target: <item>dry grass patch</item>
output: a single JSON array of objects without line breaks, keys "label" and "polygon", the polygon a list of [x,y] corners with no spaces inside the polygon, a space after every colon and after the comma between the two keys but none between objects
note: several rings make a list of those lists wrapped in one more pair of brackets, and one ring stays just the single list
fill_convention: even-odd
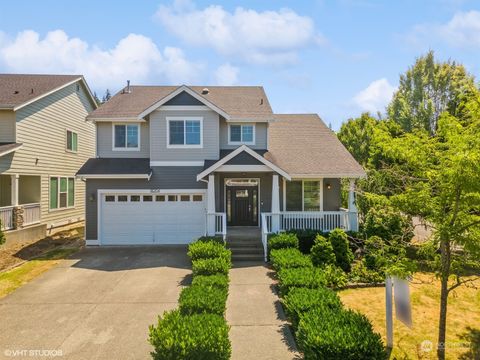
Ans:
[{"label": "dry grass patch", "polygon": [[[411,293],[413,326],[412,330],[394,319],[394,346],[390,359],[436,359],[436,351],[426,352],[422,351],[421,344],[425,339],[432,342],[435,349],[438,335],[438,325],[440,290],[440,283],[433,274],[421,273],[416,273],[410,287]],[[450,294],[449,299],[447,326],[447,359],[471,359],[480,358],[480,279],[473,283],[477,288],[465,285],[456,289]],[[342,301],[347,307],[358,310],[364,314],[371,320],[374,327],[383,337],[385,342],[385,288],[366,288],[364,289],[350,289],[339,292]],[[466,342],[473,347],[469,349],[465,346]]]}]

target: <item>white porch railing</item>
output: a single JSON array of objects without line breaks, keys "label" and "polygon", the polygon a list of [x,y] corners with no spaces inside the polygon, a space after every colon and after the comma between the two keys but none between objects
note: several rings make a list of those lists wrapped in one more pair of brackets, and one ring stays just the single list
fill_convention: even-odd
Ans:
[{"label": "white porch railing", "polygon": [[337,228],[343,229],[347,231],[351,230],[351,225],[357,216],[357,212],[349,212],[343,209],[340,211],[329,211],[307,212],[281,212],[277,215],[279,218],[279,226],[278,230],[272,229],[273,217],[272,213],[262,213],[261,216],[262,242],[264,250],[264,256],[266,262],[267,260],[267,242],[269,234],[278,231],[298,230],[309,229],[325,232],[331,231]]},{"label": "white porch railing", "polygon": [[0,219],[2,230],[8,230],[13,229],[13,211],[14,207],[13,206],[9,206],[7,207],[0,207]]},{"label": "white porch railing", "polygon": [[40,204],[38,203],[33,203],[29,204],[24,204],[20,206],[22,206],[24,210],[23,217],[23,225],[28,225],[35,224],[40,222]]},{"label": "white porch railing", "polygon": [[218,235],[222,235],[224,241],[226,241],[227,225],[226,218],[226,214],[224,213],[215,213],[215,234]]}]

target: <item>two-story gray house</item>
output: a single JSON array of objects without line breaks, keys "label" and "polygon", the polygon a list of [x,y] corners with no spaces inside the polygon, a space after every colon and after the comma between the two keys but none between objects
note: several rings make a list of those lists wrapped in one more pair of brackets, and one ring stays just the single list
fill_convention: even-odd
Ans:
[{"label": "two-story gray house", "polygon": [[[263,88],[250,86],[209,87],[167,86],[127,86],[86,118],[97,126],[97,157],[88,160],[76,175],[86,182],[86,244],[97,245],[157,244],[185,244],[202,235],[228,234],[230,227],[258,227],[265,234],[293,228],[312,228],[327,230],[339,227],[354,230],[357,218],[353,195],[353,179],[364,176],[365,172],[316,114],[274,114]],[[340,202],[340,181],[343,177],[352,180],[348,209],[342,209]]]},{"label": "two-story gray house", "polygon": [[32,240],[44,237],[47,228],[54,228],[84,220],[85,183],[75,178],[75,174],[88,158],[95,156],[95,126],[84,118],[97,107],[96,103],[82,75],[48,75],[0,74],[0,220],[3,228],[7,233],[7,239]]}]

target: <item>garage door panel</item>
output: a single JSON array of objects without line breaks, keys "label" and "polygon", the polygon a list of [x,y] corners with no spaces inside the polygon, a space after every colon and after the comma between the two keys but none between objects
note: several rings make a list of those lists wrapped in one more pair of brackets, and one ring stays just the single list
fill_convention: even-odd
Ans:
[{"label": "garage door panel", "polygon": [[[201,201],[178,201],[126,202],[113,201],[108,203],[103,195],[101,199],[101,203],[99,223],[101,228],[100,233],[100,240],[102,245],[126,245],[167,244],[186,244],[205,234],[205,198]],[[116,201],[119,195],[127,195],[120,193],[107,195],[115,195]]]}]

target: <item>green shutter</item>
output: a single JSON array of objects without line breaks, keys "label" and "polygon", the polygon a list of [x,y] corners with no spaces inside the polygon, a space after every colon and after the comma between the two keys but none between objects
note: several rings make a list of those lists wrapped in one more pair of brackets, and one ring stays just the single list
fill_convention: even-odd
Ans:
[{"label": "green shutter", "polygon": [[54,177],[52,178],[50,178],[50,209],[54,209],[58,208],[58,178]]},{"label": "green shutter", "polygon": [[74,188],[74,180],[73,178],[69,178],[68,181],[68,206],[74,206],[74,193],[75,195]]},{"label": "green shutter", "polygon": [[77,133],[72,133],[72,151],[77,152],[78,144],[78,137]]}]

